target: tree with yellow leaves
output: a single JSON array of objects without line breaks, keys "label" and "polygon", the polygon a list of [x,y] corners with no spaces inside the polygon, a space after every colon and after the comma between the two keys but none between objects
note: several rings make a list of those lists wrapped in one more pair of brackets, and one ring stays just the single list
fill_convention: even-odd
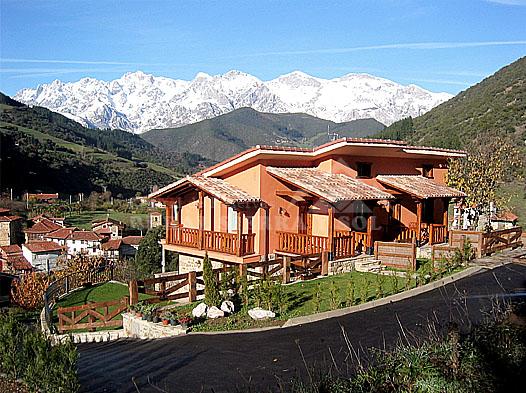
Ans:
[{"label": "tree with yellow leaves", "polygon": [[507,203],[499,196],[498,189],[504,184],[513,180],[523,178],[525,163],[525,156],[523,151],[510,141],[488,136],[487,138],[479,139],[467,149],[468,157],[450,160],[447,181],[449,186],[456,188],[466,193],[468,205],[477,207],[482,211],[488,211],[491,201],[501,208]]}]

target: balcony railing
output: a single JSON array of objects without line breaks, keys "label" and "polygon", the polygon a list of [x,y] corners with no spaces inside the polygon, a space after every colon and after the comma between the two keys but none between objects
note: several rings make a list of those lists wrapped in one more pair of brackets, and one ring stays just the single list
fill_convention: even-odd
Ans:
[{"label": "balcony railing", "polygon": [[[438,224],[434,224],[422,223],[420,231],[420,240],[421,244],[431,243],[431,245],[436,244],[445,243],[447,240],[448,228],[444,225]],[[396,241],[401,242],[406,242],[408,243],[415,242],[417,238],[417,234],[416,225],[412,225],[408,227],[403,227],[399,229],[398,235],[396,237]]]},{"label": "balcony railing", "polygon": [[357,255],[365,252],[368,242],[368,237],[367,233],[347,231],[342,231],[336,233],[333,239],[333,247],[330,251],[329,238],[327,237],[287,232],[278,232],[278,251],[301,255],[309,255],[320,254],[323,252],[332,252],[334,257],[338,259]]},{"label": "balcony railing", "polygon": [[241,244],[239,244],[239,238],[238,234],[203,230],[181,227],[171,227],[167,233],[167,244],[179,245],[192,248],[217,252],[240,256],[249,255],[254,253],[254,248],[255,234],[241,234]]}]

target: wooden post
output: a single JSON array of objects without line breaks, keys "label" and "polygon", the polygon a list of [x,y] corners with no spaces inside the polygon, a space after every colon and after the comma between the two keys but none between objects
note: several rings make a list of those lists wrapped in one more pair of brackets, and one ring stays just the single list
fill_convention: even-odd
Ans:
[{"label": "wooden post", "polygon": [[328,209],[328,250],[329,254],[328,256],[331,260],[334,250],[334,209],[331,205]]},{"label": "wooden post", "polygon": [[448,218],[448,211],[450,199],[448,198],[444,198],[442,199],[443,203],[443,224],[445,227],[445,241],[446,239],[446,242],[449,237]]},{"label": "wooden post", "polygon": [[321,255],[321,275],[326,276],[328,275],[329,265],[329,260],[328,253],[324,251]]},{"label": "wooden post", "polygon": [[243,264],[239,264],[239,279],[246,278],[247,274],[247,265],[242,263]]},{"label": "wooden post", "polygon": [[420,246],[421,236],[421,232],[422,212],[422,202],[423,201],[420,200],[416,201],[417,213],[416,232],[417,247],[418,246]]},{"label": "wooden post", "polygon": [[210,217],[210,230],[213,231],[215,230],[215,201],[213,197],[210,197],[211,204],[210,211],[211,216]]},{"label": "wooden post", "polygon": [[373,239],[373,235],[374,213],[374,209],[373,207],[371,214],[368,216],[367,221],[367,241],[365,247],[366,245],[366,252],[368,255],[372,255],[373,251],[373,243],[374,245]]},{"label": "wooden post", "polygon": [[199,224],[198,243],[199,249],[203,249],[203,241],[204,219],[204,192],[200,190],[198,194],[199,198],[198,202],[199,218]]},{"label": "wooden post", "polygon": [[283,263],[282,282],[285,284],[289,282],[290,282],[290,266],[291,258],[288,256],[284,256],[283,259]]},{"label": "wooden post", "polygon": [[191,270],[188,274],[188,286],[189,288],[188,292],[189,298],[189,302],[193,302],[197,300],[196,278],[196,272]]},{"label": "wooden post", "polygon": [[129,291],[130,305],[132,305],[137,304],[138,300],[138,285],[136,280],[131,280],[129,283]]},{"label": "wooden post", "polygon": [[243,252],[242,236],[243,232],[243,213],[240,209],[237,212],[237,230],[238,242],[237,246],[238,246],[237,252],[237,256],[242,256]]},{"label": "wooden post", "polygon": [[433,244],[434,228],[434,224],[430,223],[428,227],[429,229],[429,245],[431,245]]}]

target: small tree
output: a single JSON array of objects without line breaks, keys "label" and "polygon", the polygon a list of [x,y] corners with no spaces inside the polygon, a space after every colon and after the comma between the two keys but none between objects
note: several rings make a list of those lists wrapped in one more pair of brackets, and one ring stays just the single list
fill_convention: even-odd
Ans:
[{"label": "small tree", "polygon": [[331,309],[335,309],[339,308],[339,302],[338,289],[334,280],[332,280],[329,288],[330,302]]},{"label": "small tree", "polygon": [[219,306],[221,302],[221,297],[217,281],[213,271],[212,265],[207,253],[206,252],[203,262],[203,276],[205,287],[204,291],[205,293],[205,302],[209,307],[214,306]]},{"label": "small tree", "polygon": [[321,292],[322,294],[321,287],[321,283],[317,283],[314,295],[314,300],[313,298],[314,303],[315,311],[318,312],[320,311],[321,305]]},{"label": "small tree", "polygon": [[162,248],[159,241],[165,237],[165,227],[156,227],[148,231],[141,241],[134,260],[135,267],[138,273],[147,276],[161,271],[162,253]]},{"label": "small tree", "polygon": [[347,286],[347,296],[346,303],[348,307],[353,306],[355,302],[354,283],[351,281],[350,280]]}]

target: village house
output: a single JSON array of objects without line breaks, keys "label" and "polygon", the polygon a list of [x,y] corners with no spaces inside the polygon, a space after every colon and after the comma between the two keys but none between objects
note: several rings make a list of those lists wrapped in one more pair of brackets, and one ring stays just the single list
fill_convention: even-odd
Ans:
[{"label": "village house", "polygon": [[44,202],[50,204],[54,202],[59,199],[59,197],[58,193],[26,193],[23,199],[28,201],[35,202]]},{"label": "village house", "polygon": [[32,265],[27,261],[23,254],[21,246],[17,244],[12,245],[4,246],[0,246],[0,271],[16,275],[26,273],[32,271],[33,269]]},{"label": "village house", "polygon": [[38,217],[40,218],[31,219],[32,225],[24,230],[25,236],[25,241],[28,242],[35,240],[44,240],[44,237],[50,233],[59,229],[63,228],[62,225],[56,223],[46,217]]},{"label": "village house", "polygon": [[446,242],[448,234],[448,207],[452,199],[465,197],[464,193],[445,185],[448,159],[464,157],[464,151],[409,145],[401,141],[352,138],[343,138],[312,149],[268,146],[256,146],[202,171],[171,184],[152,193],[150,197],[166,205],[166,239],[162,241],[163,253],[168,250],[179,254],[179,272],[200,269],[200,262],[206,252],[213,261],[234,264],[244,264],[267,260],[279,256],[318,255],[325,251],[331,260],[372,252],[375,241],[413,241],[419,246]]},{"label": "village house", "polygon": [[38,271],[43,271],[48,273],[57,268],[59,257],[64,254],[64,247],[54,242],[42,240],[37,240],[22,244],[22,252],[25,259]]},{"label": "village house", "polygon": [[116,261],[120,259],[127,258],[134,258],[139,246],[142,236],[128,236],[121,239],[111,239],[102,244],[103,256],[109,260]]},{"label": "village house", "polygon": [[31,218],[31,221],[36,222],[37,222],[45,218],[63,227],[65,226],[65,217],[55,217],[50,215],[46,213],[43,213],[38,215]]},{"label": "village house", "polygon": [[92,222],[92,231],[96,232],[98,235],[106,237],[110,239],[117,239],[122,238],[123,232],[126,228],[125,224],[120,221],[112,219],[108,217],[105,219]]},{"label": "village house", "polygon": [[43,235],[43,240],[52,241],[53,241],[62,246],[66,247],[67,245],[67,240],[68,238],[73,232],[79,230],[75,227],[66,227],[64,228],[60,228],[58,229]]},{"label": "village house", "polygon": [[22,217],[10,214],[10,209],[0,208],[0,246],[5,246],[13,244],[18,244],[23,241],[22,222]]},{"label": "village house", "polygon": [[161,212],[159,211],[150,211],[149,214],[149,229],[152,229],[163,225],[163,216]]},{"label": "village house", "polygon": [[65,240],[68,257],[72,257],[78,254],[90,256],[98,256],[103,254],[101,248],[103,237],[92,231],[83,231],[77,230],[70,233]]}]

